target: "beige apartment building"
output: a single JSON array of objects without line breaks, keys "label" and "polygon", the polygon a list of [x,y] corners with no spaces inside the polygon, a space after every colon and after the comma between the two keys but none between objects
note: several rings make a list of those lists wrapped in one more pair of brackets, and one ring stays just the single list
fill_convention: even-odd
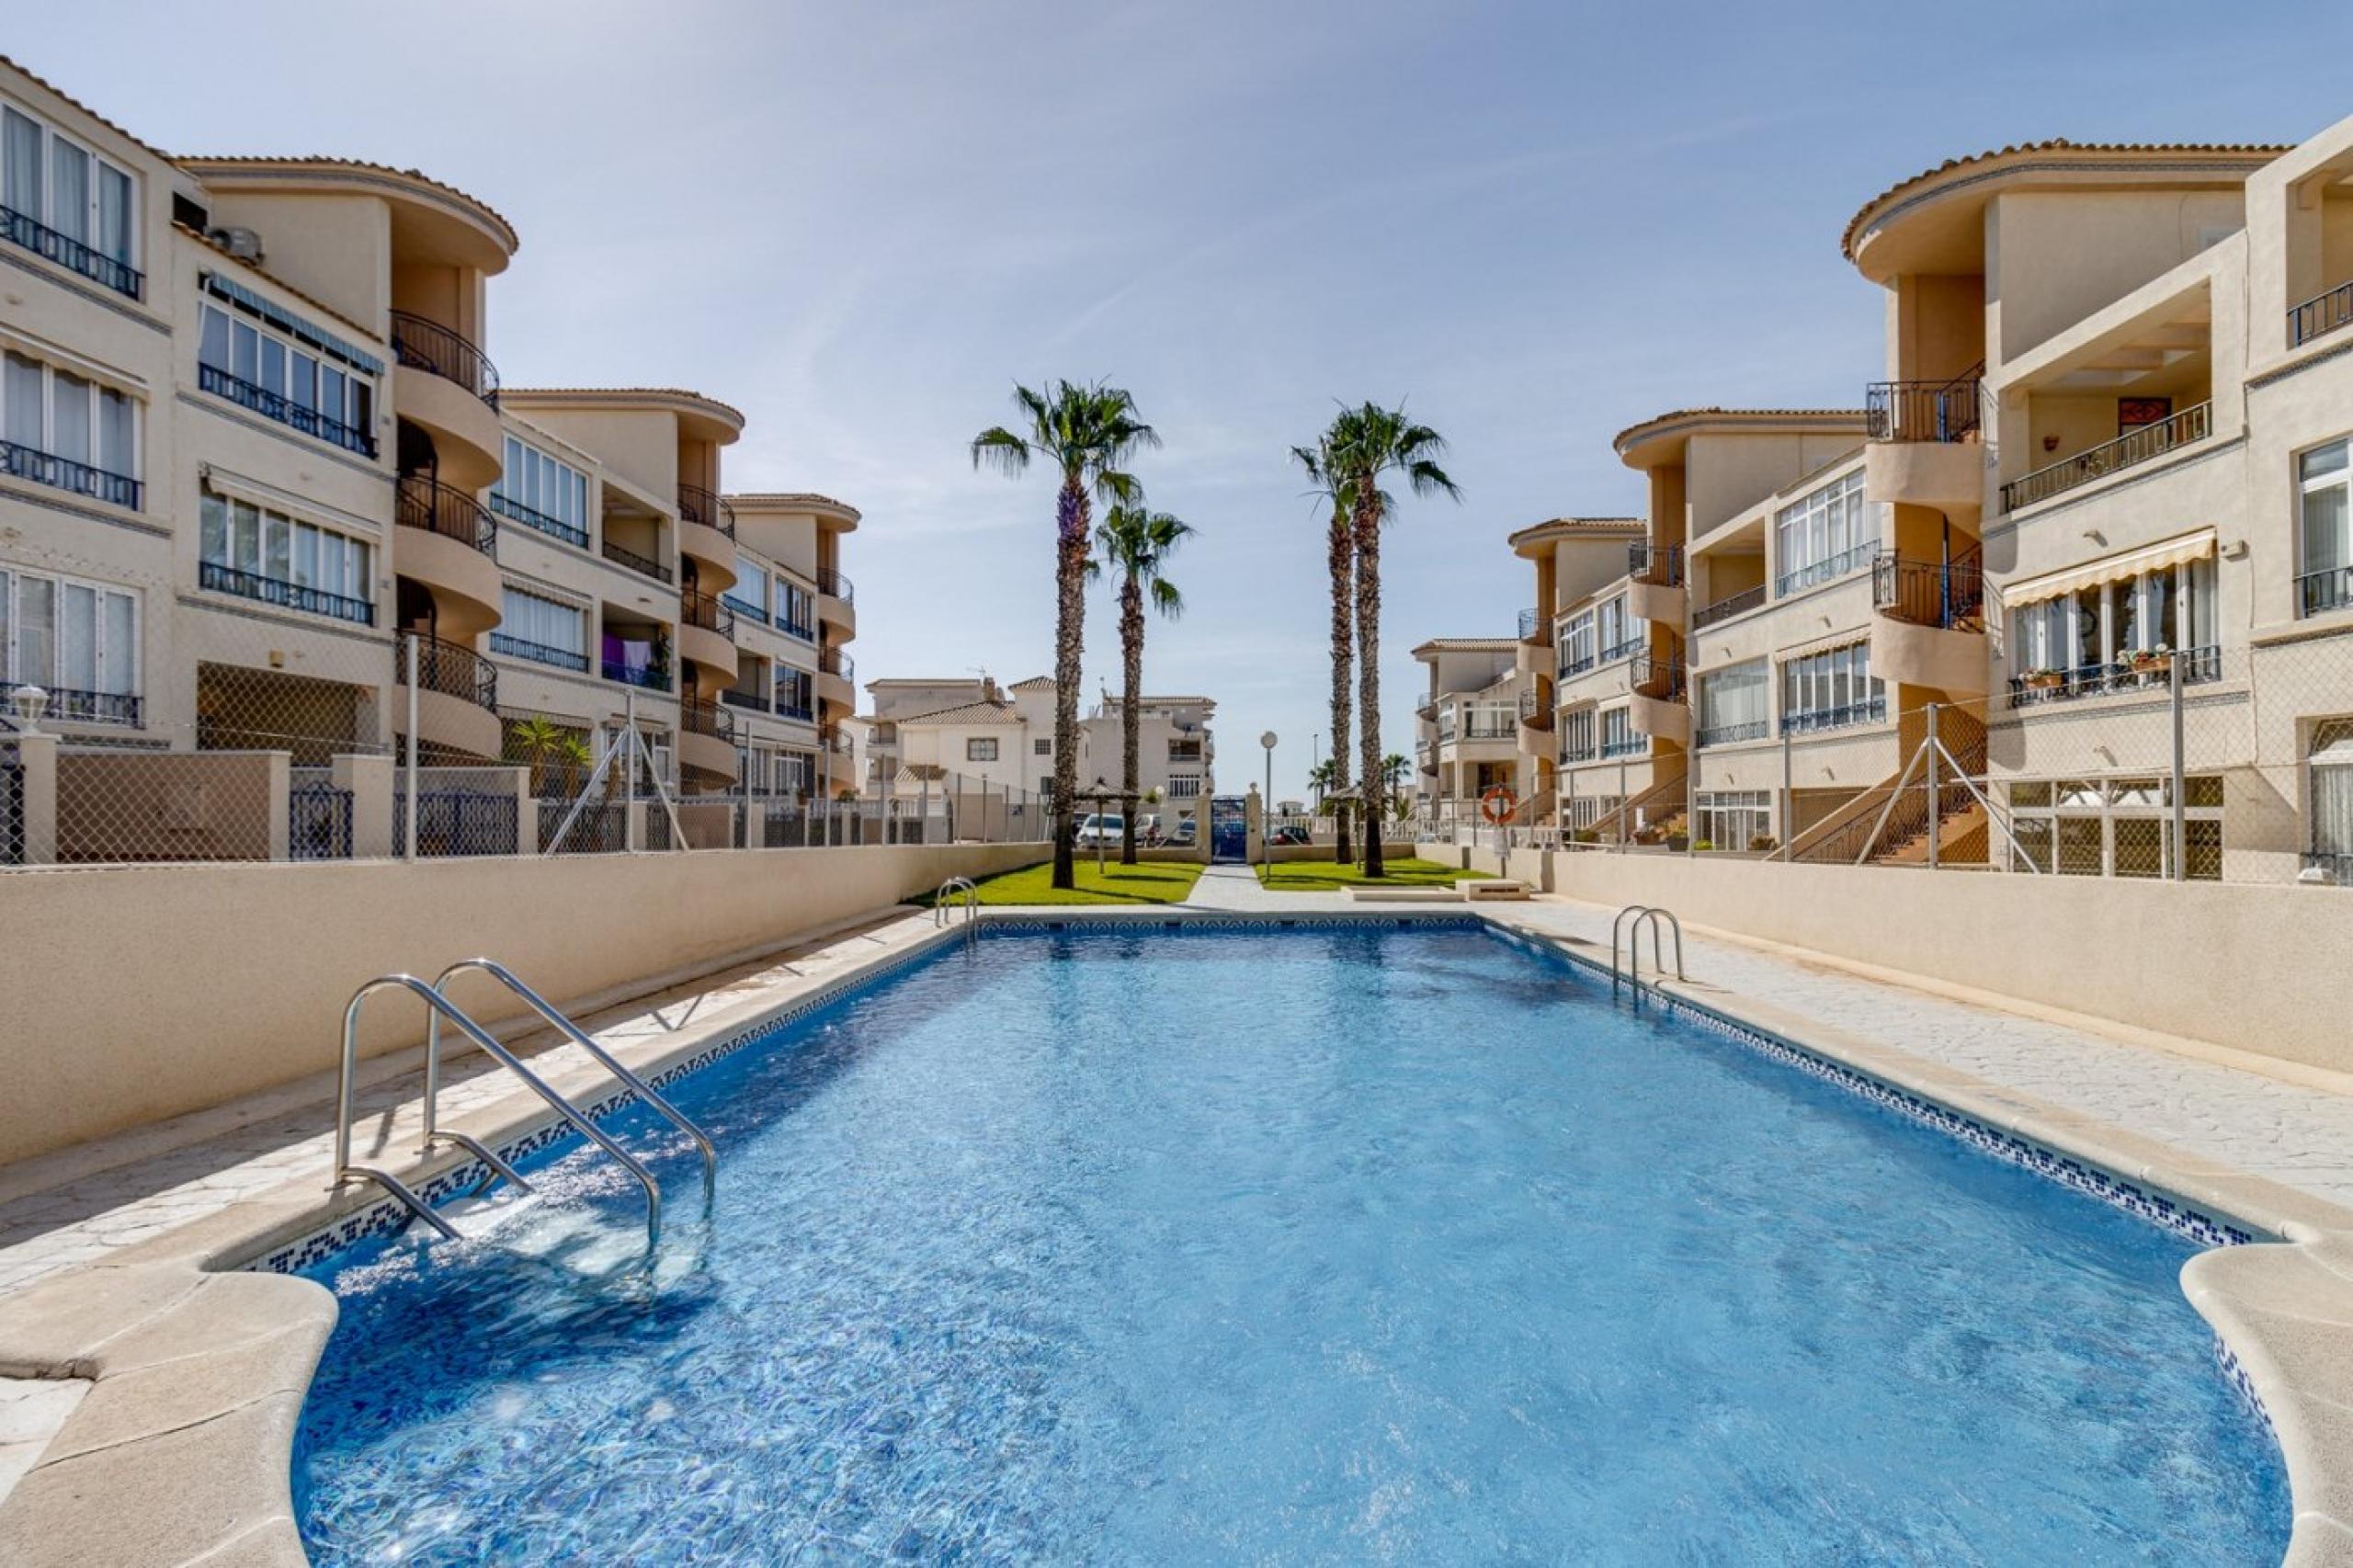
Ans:
[{"label": "beige apartment building", "polygon": [[[107,824],[58,823],[58,858],[166,858],[229,852],[252,839],[240,778],[274,791],[346,783],[336,759],[397,754],[414,721],[420,761],[494,781],[528,767],[534,790],[580,771],[548,766],[548,734],[571,735],[595,756],[633,714],[659,769],[685,793],[822,789],[852,703],[847,643],[856,629],[839,545],[858,514],[820,495],[724,495],[721,461],[744,416],[720,401],[682,390],[506,388],[486,351],[489,284],[517,252],[514,229],[487,204],[416,173],[319,156],[206,158],[165,155],[13,64],[0,67],[0,692],[65,748],[55,787],[88,794],[107,768],[119,798]],[[142,752],[196,758],[180,764],[122,761]]]},{"label": "beige apartment building", "polygon": [[1542,804],[1531,798],[1537,788],[1535,759],[1523,754],[1519,740],[1524,699],[1535,691],[1535,676],[1522,668],[1521,642],[1514,637],[1432,638],[1413,650],[1413,657],[1427,666],[1428,685],[1415,710],[1416,742],[1415,780],[1418,812],[1431,824],[1478,822],[1481,801],[1498,788],[1511,792],[1515,821],[1531,821]]}]

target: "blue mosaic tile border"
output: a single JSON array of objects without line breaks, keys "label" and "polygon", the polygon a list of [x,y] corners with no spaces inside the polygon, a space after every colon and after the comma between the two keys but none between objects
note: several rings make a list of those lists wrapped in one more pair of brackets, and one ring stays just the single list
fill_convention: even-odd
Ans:
[{"label": "blue mosaic tile border", "polygon": [[[1643,994],[1673,1017],[1912,1119],[1977,1149],[2116,1207],[2207,1247],[2246,1244],[2258,1237],[2238,1222],[2185,1204],[2164,1193],[1986,1123],[1735,1019],[1695,1001],[1654,990],[1646,984]],[[1497,923],[1489,928],[1528,949],[1553,957],[1606,982],[1610,978],[1608,966]]]},{"label": "blue mosaic tile border", "polygon": [[2225,1380],[2243,1401],[2276,1445],[2278,1441],[2277,1433],[2268,1409],[2255,1387],[2252,1380],[2234,1351],[2222,1336],[2216,1335],[2213,1343],[2217,1363]]}]

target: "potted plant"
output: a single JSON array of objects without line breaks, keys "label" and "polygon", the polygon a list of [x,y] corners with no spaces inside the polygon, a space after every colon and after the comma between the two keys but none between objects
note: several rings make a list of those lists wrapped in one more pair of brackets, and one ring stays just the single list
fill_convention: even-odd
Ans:
[{"label": "potted plant", "polygon": [[2135,673],[2143,674],[2165,671],[2170,664],[2171,651],[2163,643],[2150,649],[2133,651],[2130,655],[2131,667]]},{"label": "potted plant", "polygon": [[1591,844],[1598,842],[1598,834],[1597,829],[1590,827],[1574,829],[1571,835],[1572,841],[1580,844]]},{"label": "potted plant", "polygon": [[1759,853],[1770,852],[1778,847],[1778,839],[1770,833],[1759,833],[1752,835],[1747,846],[1751,852]]},{"label": "potted plant", "polygon": [[1705,838],[1693,841],[1690,846],[1693,851],[1699,853],[1706,853],[1712,852],[1716,847],[1712,841]]},{"label": "potted plant", "polygon": [[2029,689],[2039,690],[2053,690],[2064,684],[2064,672],[2051,668],[2034,668],[2025,672],[2021,678],[2021,684]]}]

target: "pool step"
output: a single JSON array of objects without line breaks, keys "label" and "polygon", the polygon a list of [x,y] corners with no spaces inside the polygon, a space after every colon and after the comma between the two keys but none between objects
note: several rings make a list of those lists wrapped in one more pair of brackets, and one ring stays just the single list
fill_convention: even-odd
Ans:
[{"label": "pool step", "polygon": [[1352,902],[1412,903],[1460,903],[1463,895],[1453,888],[1407,885],[1385,886],[1375,884],[1361,884],[1349,887],[1348,893]]}]

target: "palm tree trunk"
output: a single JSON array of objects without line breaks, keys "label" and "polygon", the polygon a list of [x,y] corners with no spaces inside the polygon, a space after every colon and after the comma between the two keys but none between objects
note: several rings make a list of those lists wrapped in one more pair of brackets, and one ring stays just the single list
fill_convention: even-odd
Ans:
[{"label": "palm tree trunk", "polygon": [[[1331,708],[1333,771],[1328,786],[1334,792],[1347,790],[1350,767],[1347,754],[1351,731],[1352,607],[1354,551],[1347,515],[1336,506],[1330,524],[1327,552],[1331,586],[1331,640],[1332,660]],[[1347,801],[1336,805],[1336,861],[1344,865],[1352,860]]]},{"label": "palm tree trunk", "polygon": [[1055,667],[1056,695],[1052,803],[1056,820],[1051,887],[1074,889],[1077,751],[1077,708],[1082,674],[1085,573],[1088,551],[1090,509],[1086,491],[1076,476],[1066,476],[1057,504],[1057,615]]},{"label": "palm tree trunk", "polygon": [[1363,828],[1364,875],[1369,879],[1385,876],[1382,849],[1381,739],[1379,698],[1379,531],[1381,513],[1377,500],[1366,499],[1357,505],[1354,520],[1357,654],[1358,687],[1358,713],[1363,807],[1359,819]]},{"label": "palm tree trunk", "polygon": [[1123,749],[1123,840],[1121,864],[1136,865],[1136,822],[1140,779],[1140,707],[1145,629],[1142,588],[1132,571],[1124,581],[1120,593],[1124,695],[1122,707]]}]

